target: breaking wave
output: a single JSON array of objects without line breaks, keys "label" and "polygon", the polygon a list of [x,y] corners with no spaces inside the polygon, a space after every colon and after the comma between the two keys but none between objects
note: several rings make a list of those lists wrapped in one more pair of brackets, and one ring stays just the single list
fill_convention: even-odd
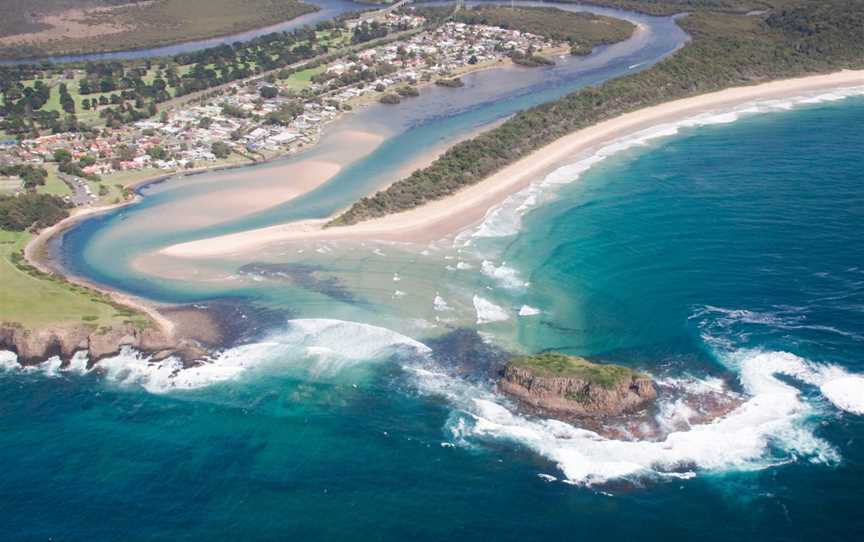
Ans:
[{"label": "breaking wave", "polygon": [[481,264],[481,269],[482,273],[495,281],[501,287],[509,289],[516,289],[528,286],[526,282],[521,279],[517,270],[503,263],[499,266],[488,260],[483,260]]},{"label": "breaking wave", "polygon": [[474,294],[473,303],[476,314],[476,324],[482,324],[504,321],[509,320],[509,314],[505,309],[486,299]]},{"label": "breaking wave", "polygon": [[611,438],[560,421],[519,415],[509,402],[486,387],[468,383],[427,367],[412,369],[418,389],[427,394],[444,397],[458,409],[446,424],[454,445],[470,446],[487,441],[507,441],[523,445],[555,463],[570,483],[589,486],[619,479],[635,482],[646,479],[687,478],[702,472],[720,472],[734,470],[759,470],[801,459],[820,464],[836,464],[841,458],[832,445],[815,434],[816,417],[825,405],[805,397],[799,388],[778,376],[783,375],[800,383],[816,385],[828,401],[839,409],[856,414],[864,414],[864,378],[850,374],[837,366],[816,364],[789,353],[743,350],[731,353],[722,359],[738,376],[744,394],[732,392],[721,379],[677,379],[672,385],[685,387],[688,394],[727,394],[739,399],[740,405],[728,414],[709,423],[689,423],[694,414],[687,406],[671,398],[661,398],[656,415],[658,426],[671,429],[663,438],[655,441]]},{"label": "breaking wave", "polygon": [[54,357],[37,366],[21,368],[16,361],[16,356],[10,352],[0,353],[0,368],[28,371],[40,371],[47,376],[75,373],[82,374],[94,371],[103,375],[109,381],[120,385],[140,387],[152,393],[164,393],[177,390],[192,390],[235,379],[254,369],[302,368],[312,377],[331,377],[350,367],[375,361],[407,356],[421,356],[429,353],[429,348],[419,342],[389,329],[360,323],[327,319],[299,319],[289,321],[285,329],[272,334],[262,341],[229,349],[208,360],[193,366],[185,366],[179,359],[171,357],[157,362],[147,355],[130,348],[124,348],[119,355],[101,360],[93,368],[89,368],[86,354],[78,353],[66,367],[62,367],[60,358]]},{"label": "breaking wave", "polygon": [[730,111],[705,113],[675,122],[662,124],[640,131],[600,148],[588,157],[554,171],[541,180],[508,197],[499,205],[489,210],[480,225],[457,235],[455,245],[470,245],[473,239],[514,236],[520,230],[523,216],[540,203],[557,187],[577,180],[587,170],[609,157],[626,150],[645,145],[650,141],[675,135],[682,129],[710,125],[731,123],[746,115],[785,111],[800,106],[841,100],[850,97],[864,95],[864,87],[850,87],[850,88],[780,99],[756,101],[738,106]]}]

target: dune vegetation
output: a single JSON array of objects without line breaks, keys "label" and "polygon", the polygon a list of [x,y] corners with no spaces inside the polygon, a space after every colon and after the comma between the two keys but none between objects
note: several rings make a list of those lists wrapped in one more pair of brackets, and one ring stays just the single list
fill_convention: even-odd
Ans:
[{"label": "dune vegetation", "polygon": [[678,22],[692,37],[692,41],[674,55],[645,71],[572,93],[558,100],[520,112],[499,126],[452,147],[429,166],[356,203],[331,222],[331,226],[352,224],[373,218],[408,210],[450,195],[481,180],[558,138],[601,121],[651,105],[735,86],[754,84],[766,81],[864,66],[864,3],[851,0],[832,0],[817,3],[800,0],[775,0],[757,5],[730,0],[690,0],[638,3],[625,0],[594,0],[596,4],[606,4],[658,13],[691,12]]}]

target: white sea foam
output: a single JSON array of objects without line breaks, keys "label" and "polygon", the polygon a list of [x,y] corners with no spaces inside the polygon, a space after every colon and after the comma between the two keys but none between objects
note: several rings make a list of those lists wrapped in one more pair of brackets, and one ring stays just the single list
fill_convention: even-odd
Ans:
[{"label": "white sea foam", "polygon": [[533,316],[541,314],[543,312],[539,309],[528,305],[523,305],[520,309],[518,313],[519,316],[524,317]]},{"label": "white sea foam", "polygon": [[[285,329],[270,335],[266,340],[226,350],[211,360],[204,360],[197,366],[185,367],[179,359],[172,357],[154,362],[151,357],[128,347],[124,348],[118,355],[101,360],[92,370],[100,372],[109,381],[121,385],[139,386],[152,393],[163,393],[175,390],[192,390],[235,379],[254,369],[277,371],[281,367],[303,368],[316,377],[334,376],[350,366],[401,356],[425,356],[429,351],[428,347],[417,341],[386,328],[346,321],[325,319],[299,319],[289,321]],[[87,373],[87,356],[83,353],[75,356],[67,367],[62,369],[60,358],[52,358],[37,366],[21,369],[14,354],[0,351],[0,367],[31,372],[39,371],[48,376],[58,376],[62,372]]]},{"label": "white sea foam", "polygon": [[703,338],[714,345],[724,342],[723,333],[717,334],[717,330],[725,331],[740,324],[761,325],[784,330],[797,330],[812,331],[837,335],[859,340],[864,340],[864,335],[851,330],[845,330],[830,326],[807,323],[807,315],[803,309],[798,307],[781,307],[774,311],[757,311],[746,309],[730,309],[707,305],[694,312],[689,318],[701,320],[700,327],[703,331]]},{"label": "white sea foam", "polygon": [[16,370],[20,368],[17,359],[17,355],[13,352],[4,350],[0,350],[0,370],[10,371],[11,370]]},{"label": "white sea foam", "polygon": [[53,356],[37,366],[39,370],[43,372],[46,376],[53,377],[59,376],[62,363],[61,357],[57,356]]},{"label": "white sea foam", "polygon": [[477,324],[485,324],[494,322],[505,321],[509,319],[509,315],[506,310],[490,301],[477,295],[474,295],[473,302],[477,318]]},{"label": "white sea foam", "polygon": [[78,351],[72,357],[67,365],[63,370],[68,373],[83,374],[89,369],[87,367],[89,358],[86,351]]},{"label": "white sea foam", "polygon": [[[839,454],[830,444],[814,434],[812,418],[819,407],[805,400],[799,389],[775,376],[781,374],[808,383],[821,382],[836,393],[832,402],[853,412],[863,406],[859,398],[864,396],[864,379],[847,375],[835,367],[815,365],[791,354],[779,352],[737,351],[724,359],[737,372],[744,391],[744,402],[729,414],[710,423],[690,426],[684,430],[673,431],[660,441],[616,440],[554,420],[527,418],[514,413],[506,400],[489,390],[429,369],[414,369],[418,389],[429,394],[444,396],[458,409],[446,425],[456,444],[471,446],[486,439],[512,441],[525,446],[555,462],[571,483],[590,485],[618,478],[689,478],[699,472],[761,469],[802,458],[815,463],[831,464],[839,461]],[[718,379],[681,381],[691,393],[725,391],[725,385]],[[676,417],[690,418],[679,403],[661,403],[661,417],[672,427]]]},{"label": "white sea foam", "polygon": [[848,412],[860,415],[864,415],[864,378],[857,376],[848,375],[850,376],[842,376],[826,382],[820,385],[820,390],[822,394],[838,408]]},{"label": "white sea foam", "polygon": [[474,266],[468,263],[463,261],[459,261],[456,266],[456,269],[461,270],[468,270],[473,269]]},{"label": "white sea foam", "polygon": [[435,311],[440,312],[450,311],[453,310],[441,296],[437,292],[433,302],[433,307]]},{"label": "white sea foam", "polygon": [[519,276],[519,272],[503,263],[499,266],[488,260],[483,260],[481,264],[481,270],[483,274],[495,280],[497,284],[505,288],[512,289],[521,288],[527,285]]},{"label": "white sea foam", "polygon": [[509,196],[499,205],[489,210],[481,223],[473,230],[462,232],[456,236],[454,243],[459,246],[471,245],[472,239],[513,236],[520,231],[522,216],[549,196],[556,186],[576,181],[584,172],[605,159],[620,152],[646,144],[655,139],[676,135],[681,129],[734,122],[743,116],[788,110],[799,106],[844,99],[848,97],[864,95],[864,87],[851,87],[827,92],[812,93],[790,98],[756,101],[740,105],[729,111],[708,112],[675,122],[662,124],[637,132],[598,149],[592,154],[574,163],[560,168],[522,190]]}]

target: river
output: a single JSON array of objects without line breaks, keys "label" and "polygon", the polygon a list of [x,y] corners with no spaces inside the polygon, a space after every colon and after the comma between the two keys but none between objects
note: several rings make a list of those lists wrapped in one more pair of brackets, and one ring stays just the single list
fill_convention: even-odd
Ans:
[{"label": "river", "polygon": [[350,0],[308,0],[307,3],[317,6],[318,10],[286,21],[235,34],[156,47],[122,51],[73,55],[54,56],[16,60],[0,60],[0,65],[30,64],[47,62],[56,63],[65,63],[95,61],[118,61],[171,56],[239,42],[245,42],[272,33],[289,31],[306,26],[313,26],[321,21],[330,20],[344,14],[370,9],[375,6],[357,3]]},{"label": "river", "polygon": [[[61,265],[82,277],[154,300],[204,303],[228,297],[275,315],[258,338],[216,354],[210,363],[190,369],[128,351],[89,370],[81,358],[62,370],[57,360],[23,371],[0,355],[0,429],[0,493],[4,533],[12,540],[51,538],[73,540],[532,540],[571,537],[589,540],[853,540],[864,530],[860,509],[864,430],[864,271],[862,267],[864,216],[864,90],[856,89],[750,103],[635,135],[566,164],[488,215],[484,221],[452,238],[421,245],[347,242],[287,243],[217,260],[171,261],[152,256],[159,248],[175,242],[329,213],[384,184],[451,143],[532,104],[648,66],[674,51],[686,38],[671,20],[617,12],[647,27],[635,39],[541,69],[505,68],[472,74],[463,89],[430,89],[396,108],[370,107],[330,125],[317,148],[277,163],[162,182],[143,188],[140,203],[82,222],[56,248]],[[495,372],[510,353],[555,350],[646,370],[668,390],[651,414],[663,435],[639,439],[640,427],[624,424],[618,439],[522,412],[494,387]],[[296,174],[360,147],[331,180],[306,196],[251,213],[238,213],[256,193],[274,194]],[[721,399],[741,406],[713,424],[699,423],[700,409]],[[357,143],[379,135],[371,150]]]}]

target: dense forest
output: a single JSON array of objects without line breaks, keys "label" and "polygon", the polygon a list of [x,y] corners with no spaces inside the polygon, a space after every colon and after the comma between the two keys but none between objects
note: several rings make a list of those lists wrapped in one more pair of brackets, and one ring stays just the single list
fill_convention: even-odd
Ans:
[{"label": "dense forest", "polygon": [[[362,199],[329,225],[345,225],[417,207],[431,200],[442,198],[479,181],[555,139],[603,120],[650,105],[733,86],[752,84],[769,80],[864,66],[864,2],[853,0],[831,0],[824,2],[810,2],[802,0],[774,0],[770,7],[763,3],[760,13],[749,12],[752,3],[728,1],[674,1],[665,3],[653,2],[637,3],[653,12],[674,13],[685,8],[692,12],[678,22],[694,39],[674,55],[645,71],[572,93],[558,100],[520,112],[498,127],[452,147],[428,167],[417,171],[375,195]],[[634,6],[628,0],[593,0],[597,4]]]},{"label": "dense forest", "polygon": [[453,16],[453,20],[470,24],[481,24],[530,33],[555,41],[569,43],[574,54],[588,54],[597,45],[618,42],[628,38],[634,29],[632,24],[623,20],[586,13],[569,12],[553,8],[513,8],[497,6],[476,6],[456,12]]},{"label": "dense forest", "polygon": [[66,203],[59,197],[52,195],[29,193],[25,193],[15,196],[0,196],[0,230],[23,231],[32,228],[39,229],[53,225],[70,215]]},{"label": "dense forest", "polygon": [[48,173],[45,168],[28,164],[15,164],[13,165],[0,165],[0,177],[18,177],[21,179],[25,189],[30,190],[34,190],[39,186],[45,185]]}]

